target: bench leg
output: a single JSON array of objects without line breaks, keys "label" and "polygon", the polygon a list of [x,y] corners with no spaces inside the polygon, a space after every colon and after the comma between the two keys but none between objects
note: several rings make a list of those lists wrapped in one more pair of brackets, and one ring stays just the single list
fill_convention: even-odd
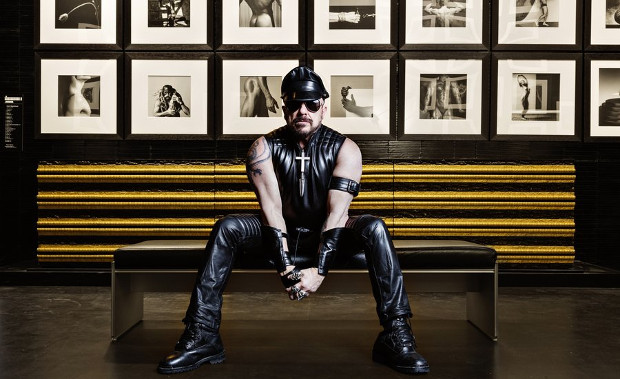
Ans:
[{"label": "bench leg", "polygon": [[111,320],[111,337],[114,342],[122,335],[142,320],[143,316],[143,292],[134,292],[131,288],[131,274],[117,274],[112,267],[112,279]]},{"label": "bench leg", "polygon": [[497,302],[498,300],[498,270],[496,265],[494,274],[483,274],[479,280],[479,288],[477,292],[467,292],[466,297],[467,319],[489,337],[494,341],[498,340]]}]

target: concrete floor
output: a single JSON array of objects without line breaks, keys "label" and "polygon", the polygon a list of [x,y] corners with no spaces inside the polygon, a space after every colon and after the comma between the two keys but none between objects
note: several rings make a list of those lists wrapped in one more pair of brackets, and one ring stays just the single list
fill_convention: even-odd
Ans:
[{"label": "concrete floor", "polygon": [[[431,378],[617,378],[620,370],[620,289],[574,288],[500,288],[499,315],[499,342],[493,342],[464,320],[464,298],[458,294],[410,294],[416,315],[413,324],[420,351],[430,362]],[[164,378],[156,372],[156,363],[172,349],[183,328],[181,321],[190,294],[178,293],[150,293],[145,298],[145,320],[116,342],[110,340],[110,288],[79,286],[0,286],[0,378],[88,379],[109,378]],[[370,351],[379,328],[374,311],[374,301],[370,295],[316,295],[301,302],[290,302],[280,293],[235,293],[226,295],[222,336],[227,352],[225,364],[203,366],[196,371],[172,376],[176,378],[366,378],[390,378],[409,377],[370,361]]]}]

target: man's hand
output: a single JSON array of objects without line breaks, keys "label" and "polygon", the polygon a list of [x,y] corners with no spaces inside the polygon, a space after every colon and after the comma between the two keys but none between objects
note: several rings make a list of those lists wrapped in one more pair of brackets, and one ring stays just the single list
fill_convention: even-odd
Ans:
[{"label": "man's hand", "polygon": [[315,266],[307,269],[301,270],[301,279],[299,283],[292,287],[286,289],[290,299],[293,300],[301,300],[298,295],[301,293],[301,298],[306,297],[311,293],[313,293],[317,291],[325,277],[318,274],[318,270]]}]

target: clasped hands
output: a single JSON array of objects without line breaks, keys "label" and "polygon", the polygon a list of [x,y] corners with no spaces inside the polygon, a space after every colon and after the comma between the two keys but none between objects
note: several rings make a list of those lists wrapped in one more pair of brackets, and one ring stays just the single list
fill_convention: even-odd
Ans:
[{"label": "clasped hands", "polygon": [[[304,298],[317,291],[325,277],[319,274],[317,267],[312,267],[307,269],[299,270],[298,274],[299,282],[285,289],[289,296],[290,300],[301,300]],[[296,268],[293,266],[287,266],[286,270],[279,275],[291,278],[292,271]]]}]

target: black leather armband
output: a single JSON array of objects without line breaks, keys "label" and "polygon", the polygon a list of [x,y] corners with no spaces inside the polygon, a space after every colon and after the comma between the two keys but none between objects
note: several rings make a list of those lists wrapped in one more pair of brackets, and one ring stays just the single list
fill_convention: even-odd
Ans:
[{"label": "black leather armband", "polygon": [[332,177],[329,185],[329,189],[332,189],[350,193],[355,197],[359,194],[360,187],[359,183],[353,180],[345,178],[339,177]]},{"label": "black leather armband", "polygon": [[278,272],[282,272],[285,271],[287,266],[291,266],[293,264],[288,252],[283,249],[282,238],[287,238],[286,233],[284,233],[279,229],[266,225],[262,225],[261,227],[263,246],[267,251],[267,255],[272,259]]},{"label": "black leather armband", "polygon": [[284,275],[281,276],[281,280],[284,286],[284,288],[288,288],[293,286],[297,283],[301,281],[301,274],[300,270],[296,267]]},{"label": "black leather armband", "polygon": [[325,231],[321,234],[318,257],[317,268],[320,275],[326,276],[335,259],[341,235],[346,228],[334,228]]}]

